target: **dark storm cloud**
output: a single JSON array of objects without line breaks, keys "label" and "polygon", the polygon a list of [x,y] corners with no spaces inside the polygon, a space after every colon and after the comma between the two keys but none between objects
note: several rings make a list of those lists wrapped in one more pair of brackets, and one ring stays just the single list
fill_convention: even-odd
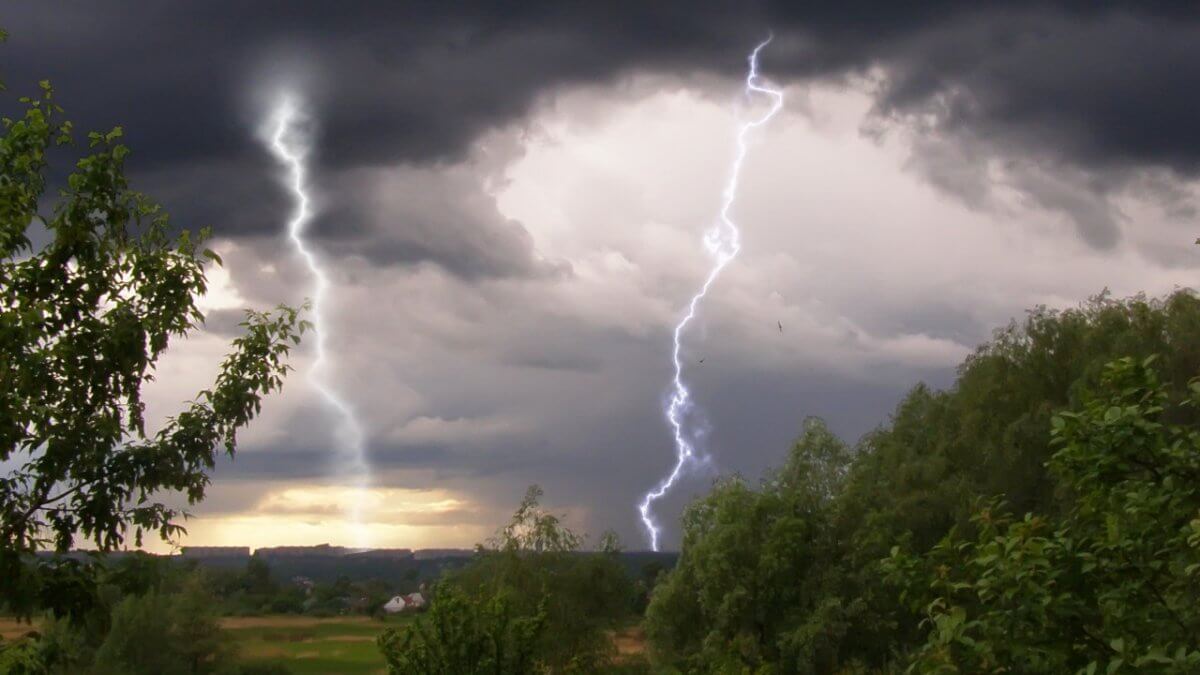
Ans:
[{"label": "dark storm cloud", "polygon": [[556,265],[536,261],[532,239],[522,225],[499,214],[494,197],[486,192],[480,177],[471,172],[449,169],[437,172],[413,170],[344,171],[332,177],[322,191],[328,197],[313,231],[327,240],[326,250],[345,255],[359,255],[376,264],[436,262],[452,273],[468,278],[495,276],[529,276],[554,273]]},{"label": "dark storm cloud", "polygon": [[[489,442],[486,452],[480,452],[478,448],[460,448],[450,444],[438,443],[403,444],[380,442],[372,443],[368,455],[373,474],[385,476],[396,470],[412,471],[432,470],[440,475],[463,478],[489,477],[505,473],[521,473],[531,467],[561,462],[561,457],[542,440],[524,438],[519,444],[502,440]],[[292,439],[284,445],[259,447],[252,451],[240,452],[234,460],[215,474],[225,480],[255,480],[267,478],[275,480],[314,480],[331,476],[329,444],[317,444],[301,447]]]},{"label": "dark storm cloud", "polygon": [[[311,102],[316,125],[312,182],[321,210],[310,231],[323,255],[361,258],[365,267],[417,266],[411,276],[388,286],[384,274],[347,261],[337,269],[372,280],[369,291],[355,295],[355,278],[338,286],[343,302],[370,304],[332,331],[333,344],[351,344],[372,359],[367,383],[346,392],[367,419],[392,423],[372,426],[370,455],[379,485],[434,477],[485,503],[513,504],[530,481],[544,484],[550,498],[592,505],[594,530],[616,524],[631,541],[639,541],[632,504],[670,467],[669,440],[660,412],[669,333],[648,319],[624,339],[614,334],[602,306],[595,317],[557,305],[587,304],[588,294],[547,294],[564,265],[539,258],[528,231],[499,212],[486,184],[502,162],[476,156],[489,131],[518,122],[559,86],[612,83],[634,72],[741,77],[747,48],[772,29],[777,39],[763,57],[763,71],[778,82],[857,77],[875,86],[874,128],[915,132],[913,165],[934,185],[979,209],[991,208],[992,166],[1006,167],[1007,185],[1043,207],[1073,219],[1082,238],[1096,248],[1112,247],[1128,229],[1112,197],[1123,186],[1151,192],[1180,219],[1194,219],[1195,207],[1173,179],[1200,174],[1200,5],[1159,2],[850,2],[356,3],[211,0],[204,3],[60,0],[7,4],[0,22],[13,36],[0,50],[0,77],[22,95],[48,77],[80,130],[125,126],[136,187],[164,202],[180,224],[238,239],[226,257],[233,285],[248,301],[270,305],[309,286],[302,269],[280,263],[280,227],[292,204],[256,134],[276,86],[293,85]],[[710,423],[706,441],[720,470],[755,475],[779,461],[805,415],[823,415],[843,438],[852,439],[879,423],[917,376],[945,385],[951,371],[872,364],[868,378],[800,366],[746,366],[745,356],[727,366],[715,357],[688,374]],[[803,297],[834,297],[827,319],[836,327],[842,310],[871,336],[922,335],[973,345],[987,335],[978,295],[930,301],[924,287],[896,303],[832,274]],[[335,429],[315,398],[276,418],[277,428],[217,470],[218,484],[243,482],[237,499],[216,508],[243,509],[257,502],[256,482],[328,479]],[[668,526],[685,498],[706,487],[711,474],[699,473],[658,508]],[[869,351],[816,332],[815,347],[852,360]],[[219,337],[234,335],[240,311],[213,310],[207,328]],[[445,435],[404,433],[413,414],[444,421]],[[1180,246],[1166,242],[1167,253],[1190,265]],[[510,426],[488,427],[489,416],[517,420]],[[646,287],[675,282],[649,275]],[[348,348],[337,355],[343,364],[357,355]],[[501,159],[521,150],[500,148]]]},{"label": "dark storm cloud", "polygon": [[979,134],[1053,148],[1086,165],[1151,164],[1194,175],[1200,165],[1200,128],[1193,122],[1200,109],[1200,93],[1194,85],[1200,75],[1200,45],[1195,17],[1179,18],[1120,12],[1081,16],[1052,12],[1010,15],[982,15],[958,26],[946,26],[913,39],[897,50],[895,70],[879,104],[887,110],[934,112],[942,130],[970,129]]},{"label": "dark storm cloud", "polygon": [[977,207],[986,202],[988,159],[1001,159],[1012,186],[1046,209],[1063,213],[1075,223],[1082,238],[1094,247],[1109,248],[1119,240],[1123,217],[1110,203],[1111,194],[1140,178],[1138,170],[1159,168],[1177,176],[1194,177],[1200,170],[1200,127],[1193,123],[1200,108],[1200,34],[1193,14],[1158,14],[1155,8],[1142,12],[1069,13],[1062,11],[983,13],[951,25],[930,28],[903,41],[890,56],[877,103],[877,113],[909,124],[923,135],[915,161],[936,184]]},{"label": "dark storm cloud", "polygon": [[[251,139],[263,100],[276,80],[299,77],[318,110],[322,175],[361,166],[442,163],[460,159],[480,134],[527,113],[539,95],[557,85],[605,81],[639,68],[679,74],[741,72],[746,48],[771,28],[779,41],[765,57],[764,69],[778,79],[835,76],[880,69],[879,115],[920,126],[927,136],[965,142],[981,139],[991,147],[1099,172],[1151,166],[1193,176],[1200,168],[1200,34],[1195,3],[983,2],[857,2],[818,6],[795,3],[410,3],[226,2],[199,3],[67,2],[20,4],[0,17],[13,39],[1,51],[4,77],[21,92],[47,76],[60,88],[60,99],[85,129],[125,125],[139,181],[190,226],[211,224],[221,236],[276,230],[285,201],[270,179],[271,162]],[[456,221],[459,230],[481,229],[494,236],[470,252],[470,236],[444,236],[442,224],[418,218],[410,235],[390,238],[348,209],[346,222],[318,229],[323,235],[359,240],[346,248],[382,263],[435,262],[466,276],[527,274],[534,266],[520,225],[488,222],[478,214]],[[1086,240],[1099,247],[1111,245],[1118,236],[1103,184],[1034,190],[1031,197],[1074,218]],[[942,187],[978,202],[978,182],[967,177],[973,164],[942,159],[931,178]]]}]

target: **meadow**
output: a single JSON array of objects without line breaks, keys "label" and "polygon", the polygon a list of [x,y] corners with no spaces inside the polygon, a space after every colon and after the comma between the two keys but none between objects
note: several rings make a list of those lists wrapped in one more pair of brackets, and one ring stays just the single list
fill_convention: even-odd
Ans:
[{"label": "meadow", "polygon": [[[249,617],[227,617],[219,621],[240,657],[250,663],[281,663],[294,675],[341,673],[352,675],[386,673],[385,663],[375,641],[378,635],[387,628],[404,625],[414,619],[413,615],[392,617],[382,620],[361,616],[349,616],[324,618],[294,615],[269,615]],[[39,628],[38,622],[22,623],[11,617],[0,617],[0,638],[7,640],[17,639]]]},{"label": "meadow", "polygon": [[411,621],[411,616],[396,617],[380,620],[358,616],[322,618],[302,616],[281,615],[256,617],[234,617],[222,619],[220,623],[234,643],[241,657],[250,662],[276,662],[285,664],[289,671],[298,675],[322,673],[373,674],[386,672],[384,661],[375,641],[382,631]]}]

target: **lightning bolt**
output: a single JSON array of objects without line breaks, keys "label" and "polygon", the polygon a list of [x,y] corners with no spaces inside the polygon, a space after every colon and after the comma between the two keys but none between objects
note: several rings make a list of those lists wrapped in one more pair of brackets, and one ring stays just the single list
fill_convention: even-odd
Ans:
[{"label": "lightning bolt", "polygon": [[327,361],[325,343],[326,331],[322,308],[330,283],[314,252],[306,245],[303,234],[313,215],[312,201],[307,191],[307,160],[309,148],[299,127],[307,120],[293,97],[285,95],[280,98],[272,116],[272,130],[269,140],[270,150],[287,169],[287,185],[293,195],[295,206],[287,225],[288,236],[296,251],[303,260],[313,280],[313,291],[310,317],[314,329],[315,359],[308,372],[308,380],[338,419],[336,461],[339,473],[356,479],[354,495],[347,509],[347,516],[352,524],[357,545],[361,548],[369,546],[366,530],[361,521],[362,501],[370,471],[365,456],[365,434],[350,405],[323,376]]},{"label": "lightning bolt", "polygon": [[756,94],[769,96],[772,102],[767,112],[760,117],[741,123],[736,131],[736,152],[727,181],[722,194],[723,198],[718,223],[704,234],[703,244],[713,260],[713,266],[699,290],[690,300],[686,312],[674,329],[672,359],[674,367],[672,394],[663,413],[672,430],[676,455],[676,461],[671,471],[656,487],[645,495],[639,506],[640,515],[654,551],[659,551],[658,541],[660,530],[651,512],[651,505],[669,492],[687,465],[697,461],[697,452],[685,429],[688,414],[693,410],[691,395],[682,377],[681,338],[688,325],[696,316],[699,306],[713,284],[727,265],[737,256],[741,246],[740,230],[729,214],[737,195],[741,170],[747,151],[747,137],[752,130],[767,123],[783,106],[783,92],[770,87],[762,80],[758,71],[758,59],[760,52],[772,41],[770,36],[756,46],[748,57],[748,74],[744,84],[746,97]]}]

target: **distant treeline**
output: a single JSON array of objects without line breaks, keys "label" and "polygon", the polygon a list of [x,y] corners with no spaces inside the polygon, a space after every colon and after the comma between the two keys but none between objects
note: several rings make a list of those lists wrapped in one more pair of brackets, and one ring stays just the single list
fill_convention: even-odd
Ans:
[{"label": "distant treeline", "polygon": [[[211,570],[242,571],[254,559],[266,564],[273,580],[281,583],[300,576],[316,582],[332,582],[342,578],[355,582],[379,581],[391,584],[401,584],[412,580],[425,581],[436,580],[445,572],[461,568],[469,563],[475,552],[463,548],[444,555],[397,557],[384,557],[365,555],[324,555],[320,554],[275,556],[257,551],[253,554],[205,555],[199,558],[182,555],[161,555],[138,552],[111,552],[99,557],[90,551],[78,550],[63,554],[43,553],[38,555],[46,559],[61,557],[82,561],[95,560],[112,564],[133,556],[148,556],[176,566]],[[660,571],[672,568],[678,557],[676,552],[622,551],[616,557],[632,578],[648,575],[652,578]],[[576,555],[588,555],[579,551]]]}]

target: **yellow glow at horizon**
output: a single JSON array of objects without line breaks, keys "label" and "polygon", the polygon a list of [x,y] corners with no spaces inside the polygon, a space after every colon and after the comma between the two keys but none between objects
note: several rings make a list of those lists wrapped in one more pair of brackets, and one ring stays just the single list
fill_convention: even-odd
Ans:
[{"label": "yellow glow at horizon", "polygon": [[389,514],[422,513],[441,513],[470,508],[468,503],[450,496],[445,491],[384,488],[364,488],[340,486],[303,486],[287,488],[277,492],[268,493],[259,503],[255,510],[294,513],[321,513],[335,509],[341,510],[344,504],[356,501],[360,504],[364,521],[370,522],[371,518]]},{"label": "yellow glow at horizon", "polygon": [[[217,516],[196,516],[182,523],[189,532],[174,543],[183,546],[248,546],[252,549],[269,546],[307,546],[325,543],[352,547],[365,534],[376,548],[470,548],[490,535],[491,531],[474,517],[470,522],[455,522],[452,515],[459,512],[474,515],[475,507],[469,502],[441,489],[361,488],[343,486],[291,485],[265,493],[252,508],[243,513]],[[165,554],[173,549],[172,544],[148,537],[142,549]],[[345,505],[352,500],[361,500],[361,523],[354,523],[347,519]],[[450,522],[438,521],[438,515],[451,516]]]}]

